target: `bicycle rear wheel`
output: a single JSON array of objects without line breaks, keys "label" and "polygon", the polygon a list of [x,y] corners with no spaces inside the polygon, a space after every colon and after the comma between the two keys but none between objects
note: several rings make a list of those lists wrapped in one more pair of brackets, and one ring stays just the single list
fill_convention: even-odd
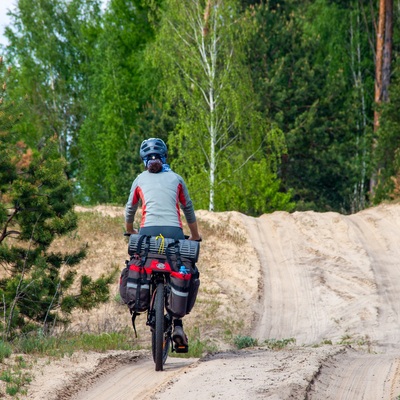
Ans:
[{"label": "bicycle rear wheel", "polygon": [[165,303],[164,292],[164,283],[160,283],[157,285],[154,304],[155,316],[155,326],[152,332],[152,347],[153,359],[155,363],[155,371],[162,371],[167,358],[170,345],[170,335],[165,325],[164,310]]}]

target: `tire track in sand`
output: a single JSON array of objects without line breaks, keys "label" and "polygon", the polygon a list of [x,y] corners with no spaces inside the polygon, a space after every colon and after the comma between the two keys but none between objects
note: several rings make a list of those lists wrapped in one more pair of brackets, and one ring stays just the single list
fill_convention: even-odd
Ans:
[{"label": "tire track in sand", "polygon": [[[357,347],[357,341],[368,346],[370,353],[350,347],[344,352],[333,356],[323,361],[304,395],[305,399],[322,400],[385,399],[396,400],[400,394],[400,352],[399,343],[400,321],[400,210],[398,206],[381,206],[350,216],[345,216],[333,213],[276,213],[258,218],[243,217],[249,231],[249,235],[259,256],[264,282],[263,300],[258,325],[253,329],[257,338],[296,338],[297,343],[316,344],[323,338],[336,342],[345,337]],[[302,308],[297,313],[292,308]],[[284,395],[282,399],[292,398]]]}]

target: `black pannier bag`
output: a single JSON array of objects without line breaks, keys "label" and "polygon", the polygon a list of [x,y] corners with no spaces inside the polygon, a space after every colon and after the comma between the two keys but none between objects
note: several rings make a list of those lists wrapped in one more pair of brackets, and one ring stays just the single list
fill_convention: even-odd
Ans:
[{"label": "black pannier bag", "polygon": [[129,273],[128,261],[125,261],[126,265],[121,272],[119,283],[119,291],[121,299],[125,305],[126,303],[127,305],[127,297],[126,293],[127,285],[128,271]]},{"label": "black pannier bag", "polygon": [[145,248],[142,256],[137,252],[136,254],[132,254],[130,261],[126,261],[126,267],[122,270],[120,280],[120,295],[122,300],[128,307],[133,316],[148,309],[150,301],[150,290],[151,268],[146,268],[145,264],[149,248],[149,237],[141,235],[139,242],[139,249],[146,238]]},{"label": "black pannier bag", "polygon": [[187,305],[186,314],[190,313],[195,303],[197,296],[200,284],[200,278],[199,280],[200,274],[195,264],[193,267],[193,271],[191,275],[188,297]]},{"label": "black pannier bag", "polygon": [[[189,259],[185,257],[180,257],[177,248],[173,256],[169,258],[171,264],[176,266],[170,276],[170,292],[168,298],[167,308],[174,317],[180,318],[191,312],[195,303],[200,283],[198,270],[195,264]],[[185,273],[180,272],[185,270]]]},{"label": "black pannier bag", "polygon": [[120,284],[120,294],[121,298],[131,311],[138,312],[143,312],[148,309],[150,301],[150,287],[151,269],[141,265],[141,260],[133,258],[128,262],[126,262],[126,266],[121,273]]},{"label": "black pannier bag", "polygon": [[180,318],[186,315],[187,311],[188,298],[190,285],[191,275],[190,273],[184,273],[172,271],[170,275],[170,292],[168,298],[167,308],[171,313],[175,317]]}]

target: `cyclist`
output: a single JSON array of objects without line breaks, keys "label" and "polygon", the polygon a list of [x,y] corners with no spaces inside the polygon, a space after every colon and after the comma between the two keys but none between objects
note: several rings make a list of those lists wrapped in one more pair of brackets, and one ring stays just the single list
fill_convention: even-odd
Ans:
[{"label": "cyclist", "polygon": [[[172,171],[167,163],[167,147],[162,139],[156,138],[150,138],[143,141],[140,147],[140,155],[146,169],[133,182],[125,210],[125,216],[126,232],[131,233],[137,233],[154,236],[162,235],[167,238],[172,238],[177,240],[185,239],[182,226],[180,207],[184,214],[190,230],[189,240],[201,240],[196,219],[194,208],[185,183],[182,177]],[[188,341],[183,329],[182,319],[174,319],[174,328],[172,338],[179,345],[188,346]],[[142,217],[139,232],[133,227],[134,218],[140,202],[142,207]]]}]

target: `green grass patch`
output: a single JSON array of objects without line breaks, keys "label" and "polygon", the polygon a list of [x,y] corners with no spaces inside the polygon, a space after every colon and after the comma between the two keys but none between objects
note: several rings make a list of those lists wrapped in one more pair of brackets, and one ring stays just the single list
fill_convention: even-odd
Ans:
[{"label": "green grass patch", "polygon": [[91,350],[96,351],[104,352],[110,350],[132,350],[132,345],[130,344],[131,338],[131,334],[112,332],[114,333],[104,333],[100,335],[84,334],[78,336],[75,340],[74,347],[77,347],[82,350],[87,351]]},{"label": "green grass patch", "polygon": [[7,342],[1,341],[0,342],[0,362],[2,362],[12,354],[12,347]]},{"label": "green grass patch", "polygon": [[33,335],[31,334],[20,338],[13,342],[14,353],[32,354],[42,356],[62,357],[65,355],[71,355],[76,351],[91,351],[104,352],[110,350],[133,350],[132,339],[132,335],[129,329],[125,331],[109,333],[95,334],[84,333],[78,334],[64,334],[57,336],[48,336],[38,333]]},{"label": "green grass patch", "polygon": [[269,339],[264,341],[263,344],[265,346],[272,350],[280,350],[287,347],[288,345],[295,344],[296,340],[293,338],[289,338],[287,339],[278,339],[280,340],[274,339]]},{"label": "green grass patch", "polygon": [[[13,397],[19,395],[27,395],[26,385],[31,382],[31,374],[25,370],[30,368],[23,357],[20,356],[15,359],[15,363],[11,366],[7,367],[0,372],[0,380],[6,383],[5,392],[9,395]],[[2,397],[1,393],[0,397]]]},{"label": "green grass patch", "polygon": [[353,343],[353,339],[351,335],[347,334],[346,334],[342,336],[340,342],[339,340],[338,344],[343,345],[349,345]]},{"label": "green grass patch", "polygon": [[234,343],[237,348],[240,349],[252,347],[254,347],[258,345],[258,340],[254,338],[247,336],[246,336],[239,335],[234,338]]}]

